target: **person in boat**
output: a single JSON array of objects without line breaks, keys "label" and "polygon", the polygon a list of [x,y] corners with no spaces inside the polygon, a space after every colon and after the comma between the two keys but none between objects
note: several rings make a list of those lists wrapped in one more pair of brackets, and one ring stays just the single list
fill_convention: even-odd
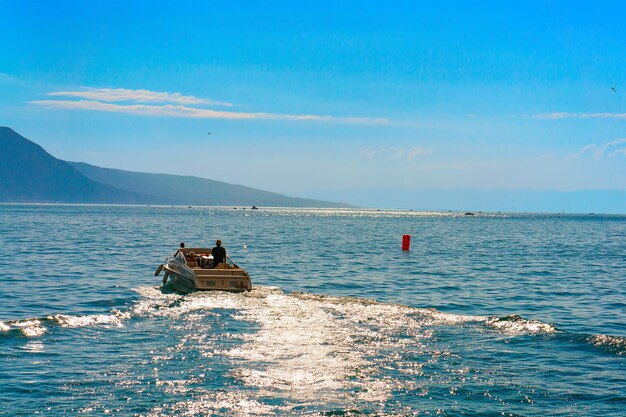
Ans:
[{"label": "person in boat", "polygon": [[222,244],[221,240],[218,239],[216,242],[216,246],[212,249],[213,263],[213,268],[217,267],[219,263],[225,263],[226,261],[226,249],[221,246]]},{"label": "person in boat", "polygon": [[178,255],[178,254],[181,250],[185,248],[185,246],[184,242],[181,242],[180,244],[180,248],[175,252],[174,256]]}]

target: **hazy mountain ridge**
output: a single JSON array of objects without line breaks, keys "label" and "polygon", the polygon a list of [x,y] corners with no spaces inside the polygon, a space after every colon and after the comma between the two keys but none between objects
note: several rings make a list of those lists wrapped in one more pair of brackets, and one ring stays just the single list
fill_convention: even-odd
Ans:
[{"label": "hazy mountain ridge", "polygon": [[122,190],[90,180],[69,164],[52,156],[37,144],[23,137],[8,127],[0,127],[0,201],[11,202],[54,202],[77,203],[120,203],[133,204],[154,202],[154,199],[149,196]]},{"label": "hazy mountain ridge", "polygon": [[56,158],[35,143],[23,137],[9,127],[0,127],[0,201],[5,202],[107,203],[130,204],[255,205],[260,206],[309,207],[353,207],[347,204],[318,200],[290,197],[241,185],[237,185],[196,177],[145,173],[103,168],[79,162],[67,162]]},{"label": "hazy mountain ridge", "polygon": [[237,185],[193,176],[184,176],[165,174],[146,173],[99,167],[79,162],[67,162],[90,179],[125,190],[135,192],[142,192],[155,197],[164,204],[223,205],[244,205],[302,207],[354,207],[348,204],[285,196],[277,193],[261,190],[241,185]]}]

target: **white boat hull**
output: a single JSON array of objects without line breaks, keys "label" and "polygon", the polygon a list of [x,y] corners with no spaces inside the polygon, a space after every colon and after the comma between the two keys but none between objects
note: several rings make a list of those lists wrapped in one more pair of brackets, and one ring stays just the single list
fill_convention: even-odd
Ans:
[{"label": "white boat hull", "polygon": [[[157,269],[157,276],[163,269],[167,276],[164,280],[164,284],[169,280],[173,289],[180,292],[187,293],[198,291],[222,291],[237,292],[250,291],[252,288],[251,280],[247,271],[233,263],[220,263],[214,268],[205,268],[199,267],[197,263],[192,262],[190,267],[184,257],[180,256],[176,257],[167,259],[165,263]],[[185,249],[184,254],[193,253],[191,249]],[[200,251],[209,249],[197,248],[193,248],[193,251]]]}]

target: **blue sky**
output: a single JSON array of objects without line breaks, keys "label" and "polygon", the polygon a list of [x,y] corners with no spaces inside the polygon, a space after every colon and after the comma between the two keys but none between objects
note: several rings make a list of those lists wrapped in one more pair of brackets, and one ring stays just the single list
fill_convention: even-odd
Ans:
[{"label": "blue sky", "polygon": [[0,0],[0,125],[10,126],[60,158],[122,169],[196,175],[299,196],[346,200],[358,194],[359,204],[392,207],[425,190],[626,190],[626,39],[626,7],[618,2],[370,2],[366,1],[168,2],[19,2]]}]

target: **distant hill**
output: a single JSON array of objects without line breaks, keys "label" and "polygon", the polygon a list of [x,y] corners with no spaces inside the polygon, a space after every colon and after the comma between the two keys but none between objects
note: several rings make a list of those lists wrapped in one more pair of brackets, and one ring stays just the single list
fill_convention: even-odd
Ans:
[{"label": "distant hill", "polygon": [[154,197],[163,204],[220,205],[247,205],[283,207],[354,207],[347,204],[309,199],[290,197],[241,185],[235,185],[223,182],[191,176],[184,176],[135,172],[116,169],[103,168],[79,162],[67,162],[88,178],[95,181],[128,191],[147,194]]},{"label": "distant hill", "polygon": [[239,185],[235,185],[197,177],[143,173],[104,168],[78,162],[68,162],[57,159],[45,151],[42,147],[23,137],[9,127],[0,127],[0,202],[40,202],[85,203],[150,204],[274,206],[289,207],[353,207],[346,204],[292,197]]},{"label": "distant hill", "polygon": [[52,156],[40,146],[23,137],[8,127],[0,127],[0,201],[9,202],[53,202],[76,203],[126,203],[130,204],[151,202],[155,200],[149,196],[122,190],[90,180],[69,164]]}]

